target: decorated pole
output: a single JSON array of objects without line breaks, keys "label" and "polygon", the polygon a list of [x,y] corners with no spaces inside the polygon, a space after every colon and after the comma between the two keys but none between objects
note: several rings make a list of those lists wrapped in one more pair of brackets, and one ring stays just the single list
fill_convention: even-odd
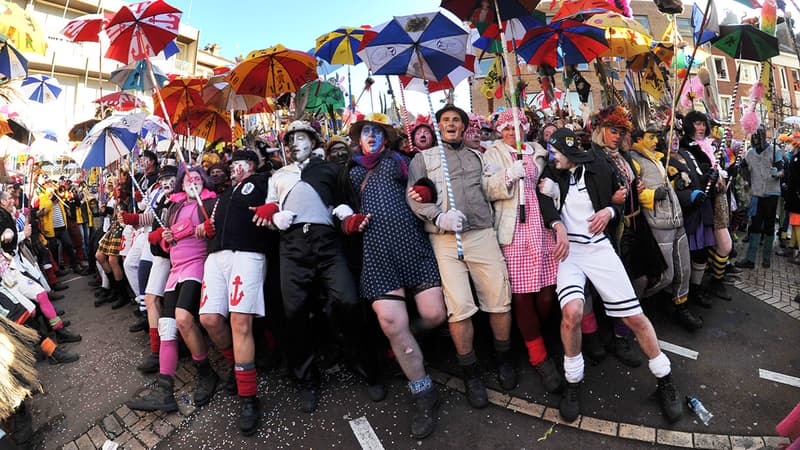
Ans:
[{"label": "decorated pole", "polygon": [[412,151],[415,151],[415,148],[411,134],[411,128],[409,120],[409,116],[404,94],[404,89],[403,84],[401,79],[399,83],[400,87],[400,92],[402,107],[404,126],[406,133],[408,137],[409,146]]}]

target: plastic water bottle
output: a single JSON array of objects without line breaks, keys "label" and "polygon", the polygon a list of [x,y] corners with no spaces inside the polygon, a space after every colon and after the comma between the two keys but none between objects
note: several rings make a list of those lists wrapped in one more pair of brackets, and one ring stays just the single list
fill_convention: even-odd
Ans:
[{"label": "plastic water bottle", "polygon": [[690,410],[694,412],[701,421],[707,426],[713,417],[713,414],[709,412],[698,398],[686,396],[686,401],[688,406]]}]

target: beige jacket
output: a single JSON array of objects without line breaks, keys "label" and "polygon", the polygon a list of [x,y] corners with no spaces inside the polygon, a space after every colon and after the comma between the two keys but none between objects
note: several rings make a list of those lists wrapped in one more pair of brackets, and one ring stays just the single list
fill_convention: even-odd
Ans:
[{"label": "beige jacket", "polygon": [[[506,182],[506,169],[510,168],[516,159],[510,153],[516,149],[505,144],[500,140],[496,140],[486,151],[483,156],[487,166],[487,171],[493,172],[487,178],[487,198],[493,202],[494,212],[494,227],[497,233],[499,245],[509,245],[513,239],[519,206],[519,200],[518,189],[519,183],[515,182],[509,187]],[[548,152],[539,143],[525,143],[533,149],[533,157],[540,176],[548,160]],[[531,179],[526,176],[525,183],[538,183],[538,179]],[[526,203],[534,202],[538,200],[533,196],[532,198],[526,197]]]}]

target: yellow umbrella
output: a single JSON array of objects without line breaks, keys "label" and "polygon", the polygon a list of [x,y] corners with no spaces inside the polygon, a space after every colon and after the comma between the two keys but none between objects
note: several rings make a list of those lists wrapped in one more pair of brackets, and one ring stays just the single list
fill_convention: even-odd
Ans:
[{"label": "yellow umbrella", "polygon": [[23,52],[37,53],[42,55],[46,54],[47,44],[46,36],[37,19],[22,8],[15,4],[5,0],[0,1],[0,34],[5,35],[8,39],[12,41],[16,49]]},{"label": "yellow umbrella", "polygon": [[355,28],[343,27],[316,38],[315,55],[331,64],[340,64],[355,65],[361,62],[360,58],[357,54],[358,49],[363,38],[365,30],[361,28]]},{"label": "yellow umbrella", "polygon": [[635,20],[613,12],[608,12],[600,14],[596,14],[584,22],[585,24],[606,29],[605,35],[610,49],[599,56],[603,57],[622,57],[628,59],[640,54],[650,51],[652,37],[644,26]]},{"label": "yellow umbrella", "polygon": [[285,93],[298,91],[302,85],[317,78],[316,68],[317,62],[315,57],[305,52],[287,49],[282,44],[262,50],[253,51],[228,74],[227,80],[237,94],[246,95],[254,95],[265,98],[279,95]]}]

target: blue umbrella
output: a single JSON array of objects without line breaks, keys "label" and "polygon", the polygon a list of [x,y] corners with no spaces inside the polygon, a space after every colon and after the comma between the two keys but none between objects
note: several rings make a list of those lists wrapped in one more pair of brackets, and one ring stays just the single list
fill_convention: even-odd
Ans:
[{"label": "blue umbrella", "polygon": [[17,49],[4,40],[0,40],[0,78],[9,79],[23,77],[27,76],[28,70],[28,62]]},{"label": "blue umbrella", "polygon": [[74,159],[82,168],[99,167],[105,167],[116,161],[121,159],[133,149],[139,136],[147,113],[135,113],[123,115],[114,115],[98,123],[92,128],[87,136],[74,150]]},{"label": "blue umbrella", "polygon": [[49,102],[56,99],[63,91],[56,78],[40,74],[36,74],[28,77],[23,80],[20,86],[20,90],[31,100],[41,103]]},{"label": "blue umbrella", "polygon": [[[109,81],[118,86],[123,90],[149,91],[155,88],[152,82],[146,60],[142,60],[127,65],[111,73]],[[164,85],[168,78],[163,72],[153,65],[153,75],[160,88]]]}]

